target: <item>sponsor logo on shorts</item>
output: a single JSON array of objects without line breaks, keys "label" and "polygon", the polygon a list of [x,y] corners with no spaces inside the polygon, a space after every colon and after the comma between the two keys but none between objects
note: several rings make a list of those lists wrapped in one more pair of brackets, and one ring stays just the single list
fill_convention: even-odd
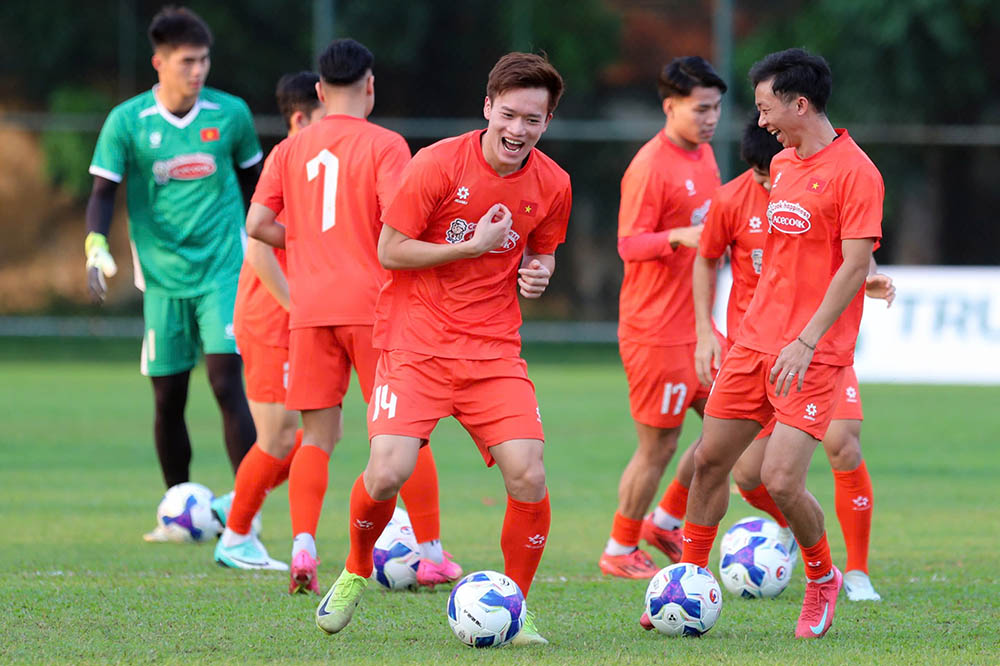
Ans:
[{"label": "sponsor logo on shorts", "polygon": [[803,234],[811,228],[811,213],[799,204],[783,200],[769,202],[767,209],[767,216],[769,223],[769,230],[774,229],[786,234]]},{"label": "sponsor logo on shorts", "polygon": [[185,181],[196,180],[207,177],[215,173],[217,169],[214,155],[206,153],[194,153],[177,156],[167,160],[158,160],[153,163],[152,169],[155,182],[159,185],[165,185],[171,180]]},{"label": "sponsor logo on shorts", "polygon": [[817,406],[813,403],[806,404],[805,413],[803,417],[807,420],[814,421],[817,414],[818,410]]}]

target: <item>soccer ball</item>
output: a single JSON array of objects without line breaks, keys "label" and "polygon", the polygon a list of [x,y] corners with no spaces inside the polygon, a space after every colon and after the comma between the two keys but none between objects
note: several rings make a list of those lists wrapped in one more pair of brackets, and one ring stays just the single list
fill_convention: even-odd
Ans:
[{"label": "soccer ball", "polygon": [[791,575],[791,560],[785,547],[778,540],[750,533],[743,533],[741,538],[731,539],[728,545],[730,550],[722,549],[720,564],[720,575],[723,586],[732,593],[748,598],[775,598],[788,586]]},{"label": "soccer ball", "polygon": [[157,522],[166,532],[170,541],[179,542],[203,542],[219,537],[223,528],[213,515],[211,504],[214,496],[211,490],[198,483],[185,482],[169,488],[164,495],[157,508]]},{"label": "soccer ball", "polygon": [[480,571],[469,574],[456,584],[449,597],[447,609],[449,624],[456,637],[465,644],[474,647],[498,647],[509,643],[520,631],[524,621],[526,612],[523,594],[516,583],[506,575],[493,571]]},{"label": "soccer ball", "polygon": [[661,569],[650,581],[645,594],[645,608],[649,618],[655,628],[662,633],[671,636],[699,636],[710,630],[717,620],[722,608],[722,597],[720,588],[710,571],[689,563],[679,563]]},{"label": "soccer ball", "polygon": [[762,536],[781,541],[780,527],[772,520],[755,516],[750,516],[737,521],[726,531],[721,540],[720,547],[720,553],[732,553],[736,543],[741,542],[748,536]]},{"label": "soccer ball", "polygon": [[411,589],[417,585],[417,571],[421,557],[407,512],[403,508],[397,506],[391,519],[376,542],[373,551],[375,580],[383,586],[391,590],[404,589]]}]

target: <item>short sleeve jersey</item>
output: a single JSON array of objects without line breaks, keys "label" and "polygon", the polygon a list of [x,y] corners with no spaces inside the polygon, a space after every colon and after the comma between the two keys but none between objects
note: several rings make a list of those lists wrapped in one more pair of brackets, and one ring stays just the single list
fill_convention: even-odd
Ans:
[{"label": "short sleeve jersey", "polygon": [[763,267],[764,247],[767,235],[766,214],[769,192],[754,180],[752,169],[747,171],[719,188],[714,195],[711,208],[706,218],[698,250],[701,256],[712,259],[722,257],[731,247],[731,262],[733,281],[727,308],[727,337],[733,341],[754,292]]},{"label": "short sleeve jersey", "polygon": [[[267,346],[288,348],[289,314],[273,296],[260,279],[254,268],[245,260],[240,272],[233,319],[235,331],[238,338],[247,337]],[[286,253],[284,249],[272,248],[281,269],[287,275]],[[265,160],[262,173],[266,173],[273,166],[272,154]]]},{"label": "short sleeve jersey", "polygon": [[464,259],[425,269],[393,271],[377,300],[374,340],[376,347],[386,350],[400,349],[444,358],[487,359],[517,356],[520,352],[519,328],[521,323],[516,276],[525,251],[536,254],[553,254],[565,237],[571,206],[570,176],[536,147],[519,170],[502,178],[486,161],[480,144],[481,131],[477,130],[439,142],[419,151],[405,171],[398,194],[383,216],[384,223],[409,237],[436,244],[458,243],[471,237],[480,218],[496,203],[503,203],[512,213],[513,225],[503,246],[476,258]]},{"label": "short sleeve jersey", "polygon": [[183,117],[174,116],[155,98],[156,87],[113,108],[101,129],[89,173],[118,183],[126,179],[130,235],[138,258],[136,282],[140,289],[176,297],[188,297],[210,292],[220,284],[237,278],[243,258],[243,229],[245,206],[234,168],[250,168],[263,157],[248,106],[240,98],[206,87],[192,109]]},{"label": "short sleeve jersey", "polygon": [[290,328],[373,324],[376,296],[388,274],[377,259],[377,243],[381,227],[380,216],[396,190],[402,170],[411,157],[408,146],[401,135],[354,116],[331,114],[281,142],[273,151],[274,166],[261,176],[252,200],[280,214],[286,227],[286,246],[291,304]]},{"label": "short sleeve jersey", "polygon": [[[773,158],[771,165],[772,188],[767,208],[768,236],[764,250],[766,259],[761,277],[736,338],[737,343],[755,350],[775,355],[797,337],[819,307],[834,274],[843,263],[842,239],[880,239],[884,188],[880,172],[844,129],[837,129],[838,138],[819,152],[805,159],[799,158],[793,149],[786,149]],[[851,366],[863,309],[864,290],[862,286],[841,315],[818,342],[812,361],[828,365]]]},{"label": "short sleeve jersey", "polygon": [[[711,196],[721,182],[712,147],[701,143],[693,152],[675,146],[662,131],[641,148],[628,167],[622,179],[618,237],[624,238],[642,234],[666,231],[673,228],[702,224],[711,204]],[[661,347],[696,342],[691,277],[696,249],[680,246],[665,255],[649,261],[626,261],[620,297],[618,338]]]}]

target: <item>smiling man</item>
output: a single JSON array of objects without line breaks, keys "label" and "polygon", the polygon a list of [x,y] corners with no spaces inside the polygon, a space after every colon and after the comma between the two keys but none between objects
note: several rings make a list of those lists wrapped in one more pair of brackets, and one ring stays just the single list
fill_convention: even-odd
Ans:
[{"label": "smiling man", "polygon": [[[141,372],[151,378],[155,402],[154,440],[164,480],[168,487],[188,480],[192,451],[184,416],[190,373],[200,352],[204,354],[208,378],[222,416],[225,446],[234,472],[256,437],[242,382],[242,366],[234,338],[233,317],[238,278],[243,259],[242,224],[247,199],[256,181],[262,154],[248,106],[239,98],[204,86],[210,67],[211,32],[202,19],[186,8],[166,7],[153,18],[149,32],[158,84],[114,108],[103,125],[89,171],[95,178],[87,209],[86,263],[90,291],[95,301],[104,301],[107,279],[117,272],[107,244],[117,186],[125,179],[136,286],[143,291],[144,335],[141,356]],[[148,541],[166,541],[165,533],[160,527],[145,536]]]},{"label": "smiling man", "polygon": [[824,111],[832,89],[832,74],[824,59],[797,48],[768,55],[749,71],[762,126],[787,148],[774,157],[770,165],[771,189],[766,210],[768,230],[762,272],[734,343],[720,369],[705,409],[704,438],[694,454],[695,469],[685,525],[682,561],[705,567],[729,498],[729,471],[756,435],[774,416],[776,422],[760,467],[760,479],[787,520],[800,547],[808,581],[795,635],[799,638],[821,638],[831,627],[843,576],[832,563],[821,506],[804,486],[809,464],[834,415],[842,379],[852,363],[863,306],[865,280],[871,266],[873,246],[880,238],[884,188],[880,172],[844,129],[835,129]]},{"label": "smiling man", "polygon": [[[349,623],[373,569],[372,547],[392,515],[398,490],[414,470],[419,451],[440,419],[453,415],[470,433],[487,465],[499,466],[509,496],[501,536],[505,573],[516,582],[527,597],[547,540],[551,515],[545,477],[542,421],[534,389],[520,355],[518,290],[524,298],[540,298],[555,268],[554,252],[565,236],[571,205],[570,176],[534,146],[547,128],[563,90],[562,78],[545,58],[525,52],[502,56],[489,75],[484,110],[487,128],[444,140],[419,151],[404,170],[400,189],[385,213],[377,254],[392,275],[378,296],[374,342],[381,350],[369,412],[370,459],[351,494],[349,523],[351,547],[343,572],[317,608],[316,624],[329,634],[339,632]],[[545,644],[530,613],[513,644]]]},{"label": "smiling man", "polygon": [[[698,384],[693,359],[696,336],[690,277],[703,222],[720,179],[710,142],[720,119],[722,96],[728,88],[709,63],[696,55],[674,59],[660,72],[659,91],[666,120],[664,129],[640,149],[622,178],[617,249],[626,266],[620,297],[619,346],[629,388],[629,401],[639,443],[621,478],[610,538],[598,562],[603,573],[624,578],[651,578],[660,568],[638,544],[641,537],[676,562],[681,553],[681,526],[687,489],[674,481],[653,513],[646,515],[664,472],[675,451],[687,408],[702,412],[708,389]],[[687,453],[681,464],[690,463]]]}]

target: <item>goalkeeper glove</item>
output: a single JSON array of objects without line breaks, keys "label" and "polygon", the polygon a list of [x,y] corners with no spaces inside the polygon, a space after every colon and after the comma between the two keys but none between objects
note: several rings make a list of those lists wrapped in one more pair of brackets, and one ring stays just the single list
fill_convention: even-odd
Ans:
[{"label": "goalkeeper glove", "polygon": [[106,291],[106,282],[105,278],[114,276],[118,270],[116,264],[110,253],[107,238],[102,234],[95,232],[89,232],[85,240],[85,251],[87,259],[86,266],[88,270],[88,280],[91,291],[97,299],[103,301]]}]

